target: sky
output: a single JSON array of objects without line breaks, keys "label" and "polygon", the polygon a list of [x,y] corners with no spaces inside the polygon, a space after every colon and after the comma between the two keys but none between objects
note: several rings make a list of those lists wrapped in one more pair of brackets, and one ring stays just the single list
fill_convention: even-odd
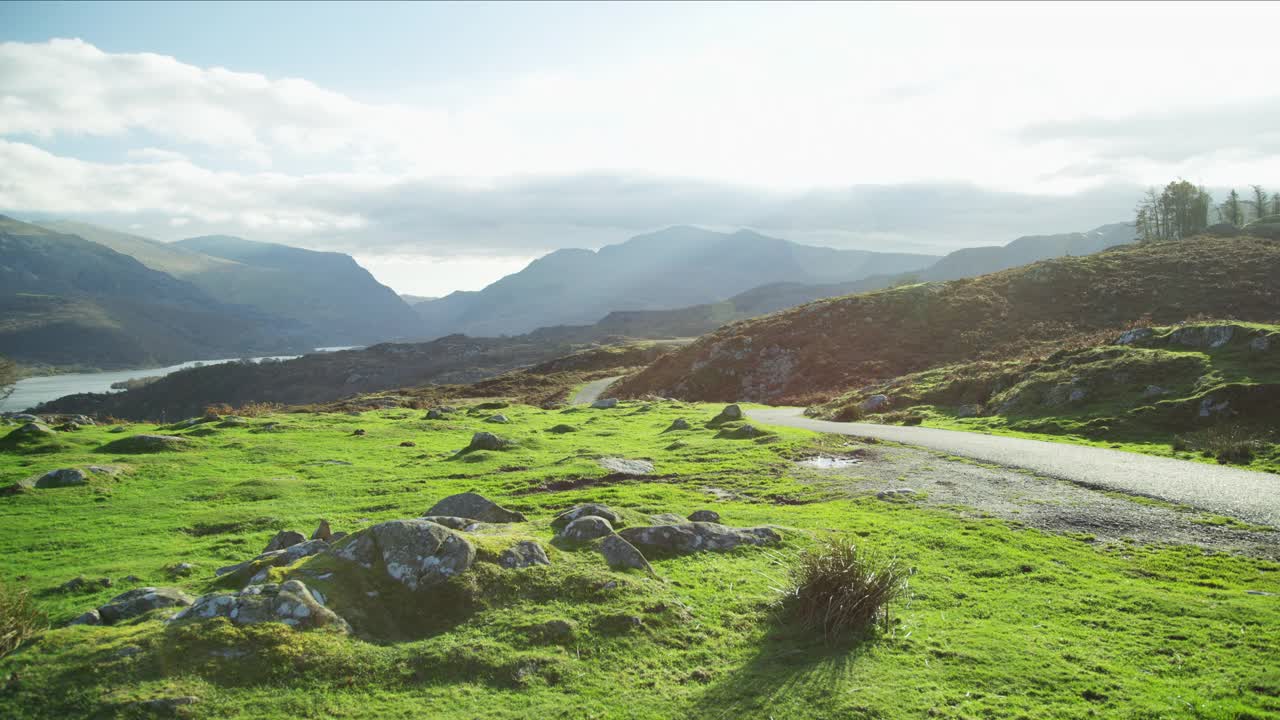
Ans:
[{"label": "sky", "polygon": [[1077,231],[1129,218],[1142,188],[1182,177],[1215,190],[1258,183],[1280,186],[1280,85],[1275,84],[1274,28],[1280,25],[1280,3],[893,4],[781,3],[40,3],[0,2],[0,211],[26,219],[69,217],[164,240],[216,233],[349,253],[397,291],[428,296],[481,287],[554,248],[598,247],[673,224],[759,231],[799,242],[851,248],[938,253],[972,245],[1003,244],[1021,235]]}]

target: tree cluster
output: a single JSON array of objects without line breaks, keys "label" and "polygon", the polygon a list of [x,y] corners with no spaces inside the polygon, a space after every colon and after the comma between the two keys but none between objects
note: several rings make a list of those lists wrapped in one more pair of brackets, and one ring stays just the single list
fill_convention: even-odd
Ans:
[{"label": "tree cluster", "polygon": [[1196,186],[1185,180],[1179,179],[1168,184],[1161,191],[1154,188],[1148,190],[1136,208],[1136,230],[1140,241],[1163,241],[1180,240],[1201,233],[1213,222],[1242,227],[1250,222],[1273,215],[1280,215],[1280,193],[1269,194],[1261,185],[1251,185],[1249,194],[1243,197],[1233,188],[1223,203],[1215,206],[1211,195],[1201,186]]}]

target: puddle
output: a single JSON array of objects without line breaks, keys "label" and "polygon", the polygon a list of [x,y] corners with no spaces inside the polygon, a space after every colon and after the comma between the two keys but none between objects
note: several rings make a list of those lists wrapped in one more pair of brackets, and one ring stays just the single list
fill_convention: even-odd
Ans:
[{"label": "puddle", "polygon": [[848,467],[859,464],[863,461],[859,458],[853,457],[827,457],[821,456],[799,461],[797,464],[803,467],[822,469],[836,469]]}]

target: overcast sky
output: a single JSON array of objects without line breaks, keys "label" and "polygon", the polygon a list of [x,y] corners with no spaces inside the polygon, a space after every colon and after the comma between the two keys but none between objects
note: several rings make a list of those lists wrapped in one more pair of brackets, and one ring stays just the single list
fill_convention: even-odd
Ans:
[{"label": "overcast sky", "polygon": [[216,232],[350,253],[398,291],[429,295],[479,287],[558,246],[596,247],[671,224],[751,228],[789,239],[833,246],[943,253],[955,247],[1006,242],[1021,234],[1067,232],[1128,218],[1140,188],[1181,176],[1214,188],[1280,181],[1280,97],[1274,50],[1280,3],[1006,4],[447,4],[52,4],[0,2],[0,211],[26,218],[75,217],[166,240]]}]

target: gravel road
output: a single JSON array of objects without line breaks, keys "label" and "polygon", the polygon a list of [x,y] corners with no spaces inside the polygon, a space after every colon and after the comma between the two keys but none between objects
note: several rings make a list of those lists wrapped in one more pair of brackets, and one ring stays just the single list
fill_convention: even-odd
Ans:
[{"label": "gravel road", "polygon": [[616,376],[601,379],[587,383],[574,395],[571,404],[575,405],[582,404],[589,404],[595,402],[611,385],[619,380],[623,376]]},{"label": "gravel road", "polygon": [[1280,475],[1094,447],[930,428],[822,421],[804,417],[800,408],[749,409],[749,417],[763,424],[796,427],[821,432],[882,439],[926,448],[992,464],[1028,470],[1038,474],[1088,486],[1146,496],[1264,525],[1280,528]]}]

